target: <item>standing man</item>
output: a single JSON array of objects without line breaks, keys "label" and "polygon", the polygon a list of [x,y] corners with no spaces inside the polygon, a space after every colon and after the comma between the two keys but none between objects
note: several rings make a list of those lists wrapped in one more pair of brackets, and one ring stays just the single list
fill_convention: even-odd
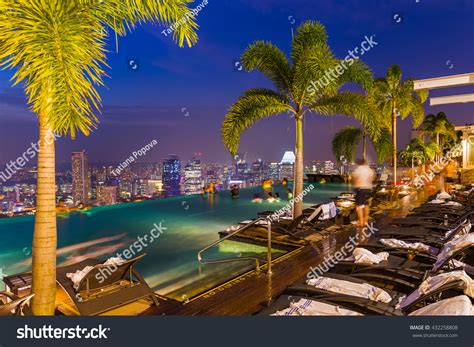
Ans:
[{"label": "standing man", "polygon": [[356,189],[356,211],[358,219],[358,226],[362,228],[366,226],[368,222],[369,216],[370,207],[368,201],[372,193],[372,184],[374,177],[374,171],[369,167],[364,159],[358,159],[356,162],[358,166],[352,175],[354,185]]}]

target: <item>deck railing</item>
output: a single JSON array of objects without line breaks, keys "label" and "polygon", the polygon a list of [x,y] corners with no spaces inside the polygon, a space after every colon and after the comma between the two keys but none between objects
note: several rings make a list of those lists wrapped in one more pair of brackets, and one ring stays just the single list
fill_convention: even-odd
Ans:
[{"label": "deck railing", "polygon": [[267,254],[268,274],[272,274],[271,267],[272,263],[271,244],[271,222],[268,218],[261,217],[241,227],[236,230],[231,232],[227,235],[215,241],[199,251],[197,256],[199,263],[204,265],[209,264],[213,264],[233,262],[240,261],[246,261],[250,260],[255,261],[256,265],[256,270],[259,271],[260,269],[260,262],[265,260],[254,257],[237,257],[224,259],[210,260],[203,260],[203,253],[235,235],[251,227],[256,225],[259,221],[265,221],[268,223],[266,225],[268,230],[267,241]]}]

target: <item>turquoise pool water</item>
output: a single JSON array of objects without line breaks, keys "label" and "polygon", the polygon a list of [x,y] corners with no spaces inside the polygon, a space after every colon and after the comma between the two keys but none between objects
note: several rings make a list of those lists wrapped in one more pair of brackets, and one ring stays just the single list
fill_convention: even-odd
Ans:
[{"label": "turquoise pool water", "polygon": [[[197,252],[219,237],[217,232],[246,219],[255,218],[258,211],[275,210],[286,205],[286,188],[278,185],[272,189],[280,194],[282,201],[271,203],[265,201],[260,204],[251,202],[253,195],[259,193],[264,197],[264,191],[260,186],[241,190],[239,199],[231,199],[228,190],[205,199],[199,195],[172,198],[111,206],[97,207],[84,212],[76,212],[58,218],[58,266],[74,263],[88,257],[107,258],[126,249],[140,237],[149,235],[155,224],[162,226],[160,237],[142,249],[148,254],[139,264],[138,269],[145,277],[152,288],[160,294],[169,296],[179,300],[185,300],[250,269],[254,263],[246,262],[199,266],[197,259]],[[31,269],[31,245],[34,216],[0,219],[0,267],[5,276]],[[219,259],[238,256],[256,256],[266,259],[266,248],[232,241],[224,241],[219,247],[211,250],[205,254],[205,259]],[[349,189],[347,185],[339,184],[314,184],[315,188],[305,198],[306,205],[324,202],[341,192]],[[281,251],[275,250],[274,256],[281,255]]]}]

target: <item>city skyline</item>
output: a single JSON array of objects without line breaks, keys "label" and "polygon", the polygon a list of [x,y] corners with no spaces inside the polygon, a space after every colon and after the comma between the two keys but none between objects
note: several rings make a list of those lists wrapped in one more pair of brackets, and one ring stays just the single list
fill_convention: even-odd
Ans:
[{"label": "city skyline", "polygon": [[[104,98],[104,109],[98,129],[88,137],[79,135],[75,141],[61,138],[57,142],[57,164],[67,163],[70,152],[85,149],[89,154],[91,163],[106,161],[122,162],[136,149],[156,138],[159,143],[142,161],[159,162],[170,153],[175,153],[187,161],[195,151],[201,152],[204,160],[221,162],[230,158],[221,142],[219,128],[228,107],[246,87],[267,86],[264,78],[257,73],[247,73],[239,70],[239,57],[247,45],[258,39],[272,40],[288,52],[291,36],[291,30],[306,19],[321,20],[328,28],[330,44],[338,55],[342,56],[366,36],[375,35],[378,45],[362,58],[373,70],[375,76],[384,76],[388,61],[395,61],[401,65],[406,77],[424,78],[468,72],[472,67],[474,52],[464,48],[463,34],[472,28],[469,20],[474,11],[472,2],[458,0],[455,6],[439,1],[424,2],[402,1],[397,4],[372,2],[370,20],[360,21],[369,18],[361,1],[353,0],[344,6],[323,0],[316,10],[308,0],[284,1],[279,7],[269,0],[256,4],[248,0],[231,2],[209,3],[199,16],[200,40],[193,49],[179,49],[162,33],[162,27],[146,25],[120,41],[118,53],[110,54],[111,78],[107,80],[108,90],[99,89]],[[0,119],[3,125],[0,138],[0,163],[9,162],[21,154],[37,137],[35,115],[27,111],[26,101],[20,88],[9,88],[12,71],[0,75]],[[294,150],[294,128],[288,116],[282,115],[257,125],[243,136],[240,151],[269,160],[278,160],[281,151]],[[307,159],[322,160],[334,159],[330,150],[330,138],[343,126],[358,123],[343,117],[317,117],[308,118],[305,127],[305,154]],[[425,105],[427,114],[445,111],[451,121],[458,125],[474,122],[471,105],[449,105],[432,107]],[[424,28],[439,16],[450,30],[435,26],[430,34],[437,40],[425,40]],[[399,138],[401,147],[410,140],[410,120],[400,122]],[[224,21],[218,13],[231,12],[235,14]],[[462,93],[467,89],[461,86],[452,93]],[[245,31],[235,23],[246,21]],[[421,58],[425,54],[431,55],[428,63]],[[110,50],[115,52],[115,43],[110,41]],[[341,12],[346,20],[342,24],[339,19]],[[218,32],[211,28],[222,27]],[[437,90],[432,95],[441,95]]]}]

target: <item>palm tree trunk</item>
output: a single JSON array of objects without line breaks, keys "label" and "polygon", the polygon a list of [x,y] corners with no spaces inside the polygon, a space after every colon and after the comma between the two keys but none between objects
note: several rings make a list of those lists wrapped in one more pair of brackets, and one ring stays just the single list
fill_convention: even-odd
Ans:
[{"label": "palm tree trunk", "polygon": [[397,115],[395,107],[392,113],[392,133],[393,153],[393,182],[395,186],[397,182]]},{"label": "palm tree trunk", "polygon": [[303,201],[302,199],[304,167],[303,158],[303,126],[302,117],[298,115],[295,116],[296,124],[296,139],[295,154],[296,158],[294,170],[293,197],[293,218],[299,217],[302,213]]},{"label": "palm tree trunk", "polygon": [[367,144],[366,142],[367,138],[366,140],[367,136],[365,128],[363,131],[363,158],[366,163],[366,156]]},{"label": "palm tree trunk", "polygon": [[32,255],[32,291],[35,295],[32,301],[32,308],[34,315],[53,315],[55,308],[56,286],[56,249],[57,245],[56,224],[55,181],[55,155],[54,134],[51,128],[47,124],[47,117],[44,113],[39,115],[39,137],[38,170],[36,204],[36,213],[34,227]]},{"label": "palm tree trunk", "polygon": [[[436,133],[436,143],[441,150],[440,143],[440,137],[439,133]],[[439,163],[440,158],[440,154],[436,154],[436,162]]]}]

